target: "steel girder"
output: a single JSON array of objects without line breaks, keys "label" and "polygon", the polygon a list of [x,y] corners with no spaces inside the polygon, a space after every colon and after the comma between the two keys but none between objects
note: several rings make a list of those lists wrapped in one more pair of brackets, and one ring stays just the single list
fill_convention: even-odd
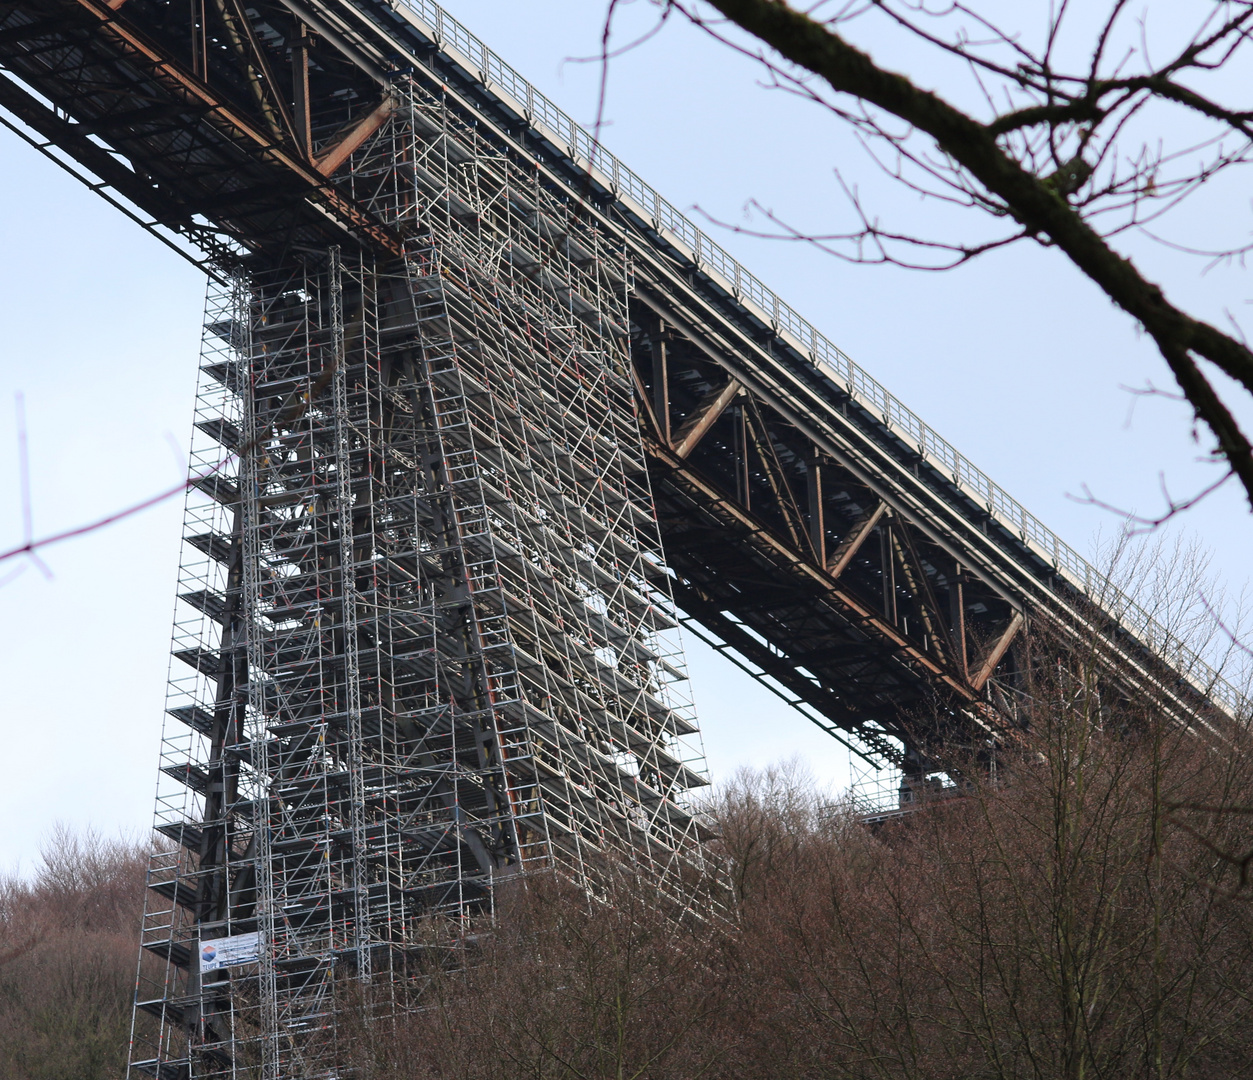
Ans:
[{"label": "steel girder", "polygon": [[[342,242],[393,255],[399,239],[356,200],[351,179],[333,175],[358,138],[386,119],[389,77],[404,70],[426,81],[510,155],[534,164],[542,181],[624,242],[636,279],[632,332],[640,398],[667,554],[690,614],[757,667],[839,729],[861,733],[882,754],[889,734],[925,758],[953,740],[971,748],[1005,726],[988,688],[1015,669],[1013,641],[1027,617],[1042,618],[1076,641],[1092,641],[1126,692],[1148,692],[1182,722],[1225,723],[1224,713],[1027,541],[844,389],[633,204],[530,121],[527,107],[440,48],[437,31],[404,7],[377,0],[259,0],[246,6],[223,0],[218,24],[185,15],[186,6],[155,0],[55,0],[55,5],[0,1],[0,105],[110,188],[220,264]],[[328,116],[339,102],[339,122],[313,132],[307,120],[310,99]]]}]

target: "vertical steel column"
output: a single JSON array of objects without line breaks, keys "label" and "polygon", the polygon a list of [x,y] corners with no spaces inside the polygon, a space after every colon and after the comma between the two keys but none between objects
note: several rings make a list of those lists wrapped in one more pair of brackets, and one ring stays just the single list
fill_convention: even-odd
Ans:
[{"label": "vertical steel column", "polygon": [[657,418],[663,442],[669,446],[671,439],[671,420],[667,347],[668,335],[664,320],[660,320],[657,334],[652,340],[652,354],[654,389],[654,412]]},{"label": "vertical steel column", "polygon": [[337,513],[339,536],[341,619],[344,660],[344,704],[347,712],[350,832],[351,836],[351,887],[354,909],[353,942],[359,979],[370,980],[369,887],[366,842],[365,797],[357,617],[357,594],[354,546],[354,511],[352,485],[350,422],[347,394],[347,365],[343,301],[343,273],[340,248],[336,246],[329,249],[329,287],[332,379],[336,457]]},{"label": "vertical steel column", "polygon": [[236,377],[242,406],[242,448],[239,467],[243,549],[244,625],[247,639],[250,755],[258,786],[254,804],[254,846],[256,854],[256,913],[261,942],[259,993],[263,1080],[282,1080],[275,946],[277,921],[274,890],[271,815],[273,795],[269,789],[269,737],[266,728],[262,656],[257,617],[261,607],[260,565],[261,559],[259,484],[257,461],[263,439],[257,423],[252,385],[254,378],[253,300],[249,282],[241,278],[237,282],[232,333],[236,336],[239,373]]},{"label": "vertical steel column", "polygon": [[822,472],[823,468],[820,455],[815,451],[808,462],[807,472],[808,518],[810,539],[817,562],[822,567],[826,567],[826,531]]}]

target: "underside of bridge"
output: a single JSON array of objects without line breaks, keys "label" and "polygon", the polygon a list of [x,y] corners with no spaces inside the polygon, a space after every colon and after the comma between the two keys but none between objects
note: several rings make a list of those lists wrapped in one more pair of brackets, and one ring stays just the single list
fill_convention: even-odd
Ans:
[{"label": "underside of bridge", "polygon": [[[1035,618],[1094,652],[1114,692],[1147,693],[1185,724],[1223,715],[1206,700],[1217,684],[1120,608],[1110,615],[1071,552],[675,213],[429,0],[0,0],[0,120],[214,276],[206,317],[172,677],[157,828],[179,845],[154,863],[134,1056],[138,1073],[166,1077],[333,1075],[336,992],[346,979],[402,984],[434,942],[433,922],[465,935],[490,908],[492,882],[530,867],[557,867],[591,887],[610,862],[626,860],[681,903],[706,834],[694,794],[705,782],[675,629],[680,620],[857,753],[916,781],[950,761],[986,759],[1005,738],[1022,738],[1016,705],[1024,626]],[[203,959],[206,941],[241,959],[217,966]]]}]

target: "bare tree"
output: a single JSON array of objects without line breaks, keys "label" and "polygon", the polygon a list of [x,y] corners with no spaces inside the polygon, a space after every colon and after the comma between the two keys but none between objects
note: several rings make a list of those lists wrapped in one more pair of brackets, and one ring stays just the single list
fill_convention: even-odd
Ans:
[{"label": "bare tree", "polygon": [[1002,758],[998,783],[977,781],[978,768],[965,768],[967,794],[870,829],[814,803],[773,776],[749,777],[728,790],[720,808],[723,843],[740,895],[739,969],[757,975],[736,997],[742,1011],[734,1027],[748,1033],[747,1060],[763,1063],[756,1075],[890,1078],[1172,1077],[1237,1074],[1253,1013],[1244,966],[1253,958],[1253,919],[1238,868],[1215,851],[1248,849],[1252,821],[1211,813],[1197,829],[1171,811],[1183,802],[1198,808],[1229,806],[1253,779],[1248,745],[1215,746],[1178,727],[1162,725],[1149,706],[1119,697],[1074,650],[1037,639],[1020,691],[1020,719],[1031,731],[1030,751]]},{"label": "bare tree", "polygon": [[690,910],[678,912],[629,866],[620,866],[603,881],[602,891],[594,897],[552,875],[500,885],[494,929],[458,952],[454,962],[415,980],[419,1009],[394,1024],[348,1024],[357,1067],[370,1080],[496,1080],[501,1077],[541,1080],[688,1080],[724,1075],[736,1041],[724,1027],[728,923],[695,892]]},{"label": "bare tree", "polygon": [[140,844],[107,840],[92,832],[77,833],[60,826],[43,846],[41,861],[30,878],[0,877],[0,1032],[0,1075],[18,1080],[121,1080],[125,1074],[147,858],[147,852]]},{"label": "bare tree", "polygon": [[742,774],[724,789],[714,808],[719,834],[711,849],[726,887],[728,919],[677,919],[653,903],[648,890],[626,873],[594,900],[554,879],[533,878],[507,889],[497,931],[479,941],[464,969],[438,971],[421,984],[424,1008],[366,1047],[364,1074],[376,1080],[501,1077],[793,1080],[977,1080],[1172,1078],[1241,1075],[1253,1013],[1253,915],[1239,866],[1221,853],[1253,848],[1253,817],[1204,811],[1228,806],[1253,784],[1253,746],[1240,730],[1223,746],[1170,722],[1102,676],[1095,650],[1035,633],[1014,694],[1025,743],[1000,751],[995,774],[980,760],[952,762],[952,774],[964,777],[964,796],[924,804],[909,815],[871,825],[815,789],[794,766]]},{"label": "bare tree", "polygon": [[[1253,506],[1253,447],[1234,416],[1253,393],[1253,354],[1235,322],[1225,331],[1181,309],[1118,246],[1133,231],[1153,236],[1167,213],[1211,186],[1219,175],[1251,164],[1253,108],[1238,72],[1249,65],[1253,8],[1251,0],[1218,0],[1185,13],[1155,9],[1153,18],[1126,0],[1106,0],[1104,6],[1061,2],[1008,6],[970,0],[820,0],[802,9],[781,0],[656,0],[667,14],[676,9],[725,43],[758,58],[776,84],[818,103],[855,132],[889,177],[926,197],[978,214],[959,239],[894,230],[873,219],[852,187],[844,187],[858,218],[854,229],[825,236],[808,235],[775,219],[776,235],[812,242],[851,260],[943,270],[1023,239],[1057,249],[1152,337],[1195,416],[1214,436],[1213,457],[1240,480]],[[866,30],[902,46],[897,65],[923,48],[945,90],[927,90],[851,39]],[[1214,252],[1175,243],[1174,247],[1208,259],[1241,258],[1251,246],[1246,235]],[[1176,145],[1163,142],[1168,129],[1186,132]],[[1181,17],[1192,20],[1186,33],[1174,32]],[[1168,514],[1195,500],[1169,501]]]}]

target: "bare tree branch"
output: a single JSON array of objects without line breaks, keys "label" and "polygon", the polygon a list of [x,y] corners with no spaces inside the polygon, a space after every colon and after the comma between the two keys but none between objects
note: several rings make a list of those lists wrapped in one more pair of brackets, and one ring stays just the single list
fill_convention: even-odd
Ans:
[{"label": "bare tree branch", "polygon": [[[216,474],[264,445],[276,427],[288,424],[302,416],[310,406],[329,386],[337,366],[337,361],[333,356],[324,366],[316,381],[307,393],[297,390],[291,391],[272,423],[211,468],[196,474],[174,486],[131,506],[80,526],[36,539],[28,531],[23,543],[16,547],[0,552],[0,563],[25,554],[37,560],[37,551],[61,542],[92,533],[131,517],[187,491],[192,487]],[[22,427],[22,443],[24,447],[24,427]],[[10,579],[0,579],[0,585]],[[29,513],[24,519],[29,522]]]},{"label": "bare tree branch", "polygon": [[1234,474],[1229,469],[1217,480],[1207,485],[1191,496],[1177,501],[1168,490],[1164,475],[1159,474],[1159,481],[1163,497],[1167,507],[1166,511],[1159,515],[1151,517],[1137,514],[1095,497],[1087,485],[1083,485],[1083,497],[1067,495],[1072,501],[1106,510],[1123,519],[1127,536],[1143,535],[1155,530],[1181,513],[1191,509],[1227,483]]},{"label": "bare tree branch", "polygon": [[[1043,51],[1034,54],[1014,36],[959,2],[934,12],[923,5],[878,0],[823,21],[777,0],[706,0],[724,18],[762,42],[787,64],[757,54],[777,78],[795,83],[817,75],[837,97],[828,106],[868,138],[889,145],[895,155],[992,214],[1009,216],[1022,228],[1019,235],[1059,249],[1112,300],[1139,323],[1153,339],[1198,419],[1206,425],[1253,507],[1253,446],[1198,362],[1205,359],[1253,394],[1253,351],[1240,339],[1181,309],[1108,242],[1109,238],[1161,213],[1141,214],[1145,200],[1161,200],[1165,210],[1227,168],[1251,163],[1253,110],[1229,107],[1178,80],[1189,71],[1216,71],[1249,40],[1253,3],[1222,4],[1223,19],[1212,13],[1168,62],[1143,74],[1100,75],[1102,61],[1126,4],[1117,0],[1104,23],[1086,74],[1067,74],[1056,69],[1056,49],[1069,6],[1063,1],[1051,18]],[[984,122],[882,65],[843,37],[840,24],[871,8],[884,13],[922,40],[1006,82],[1007,87],[1042,99]],[[1181,175],[1161,177],[1163,167],[1180,157],[1142,149],[1121,174],[1117,140],[1150,101],[1167,101],[1223,126],[1240,144],[1232,151],[1217,135],[1197,145],[1215,147],[1213,159]],[[894,242],[953,251],[960,256],[940,269],[1002,244],[937,242],[880,228],[857,207],[863,228],[831,237],[857,244]],[[988,33],[988,42],[946,41],[918,21],[955,12],[968,16]],[[694,22],[727,41],[719,25],[686,0],[670,0]],[[928,136],[942,157],[934,162],[904,146],[913,131]],[[988,59],[979,52],[984,45],[1006,46],[1018,60],[1016,68]],[[905,133],[888,131],[877,118],[879,113],[907,124]],[[1122,214],[1124,218],[1099,232],[1095,221]],[[839,103],[851,97],[859,111]],[[873,261],[898,261],[877,254]]]}]

